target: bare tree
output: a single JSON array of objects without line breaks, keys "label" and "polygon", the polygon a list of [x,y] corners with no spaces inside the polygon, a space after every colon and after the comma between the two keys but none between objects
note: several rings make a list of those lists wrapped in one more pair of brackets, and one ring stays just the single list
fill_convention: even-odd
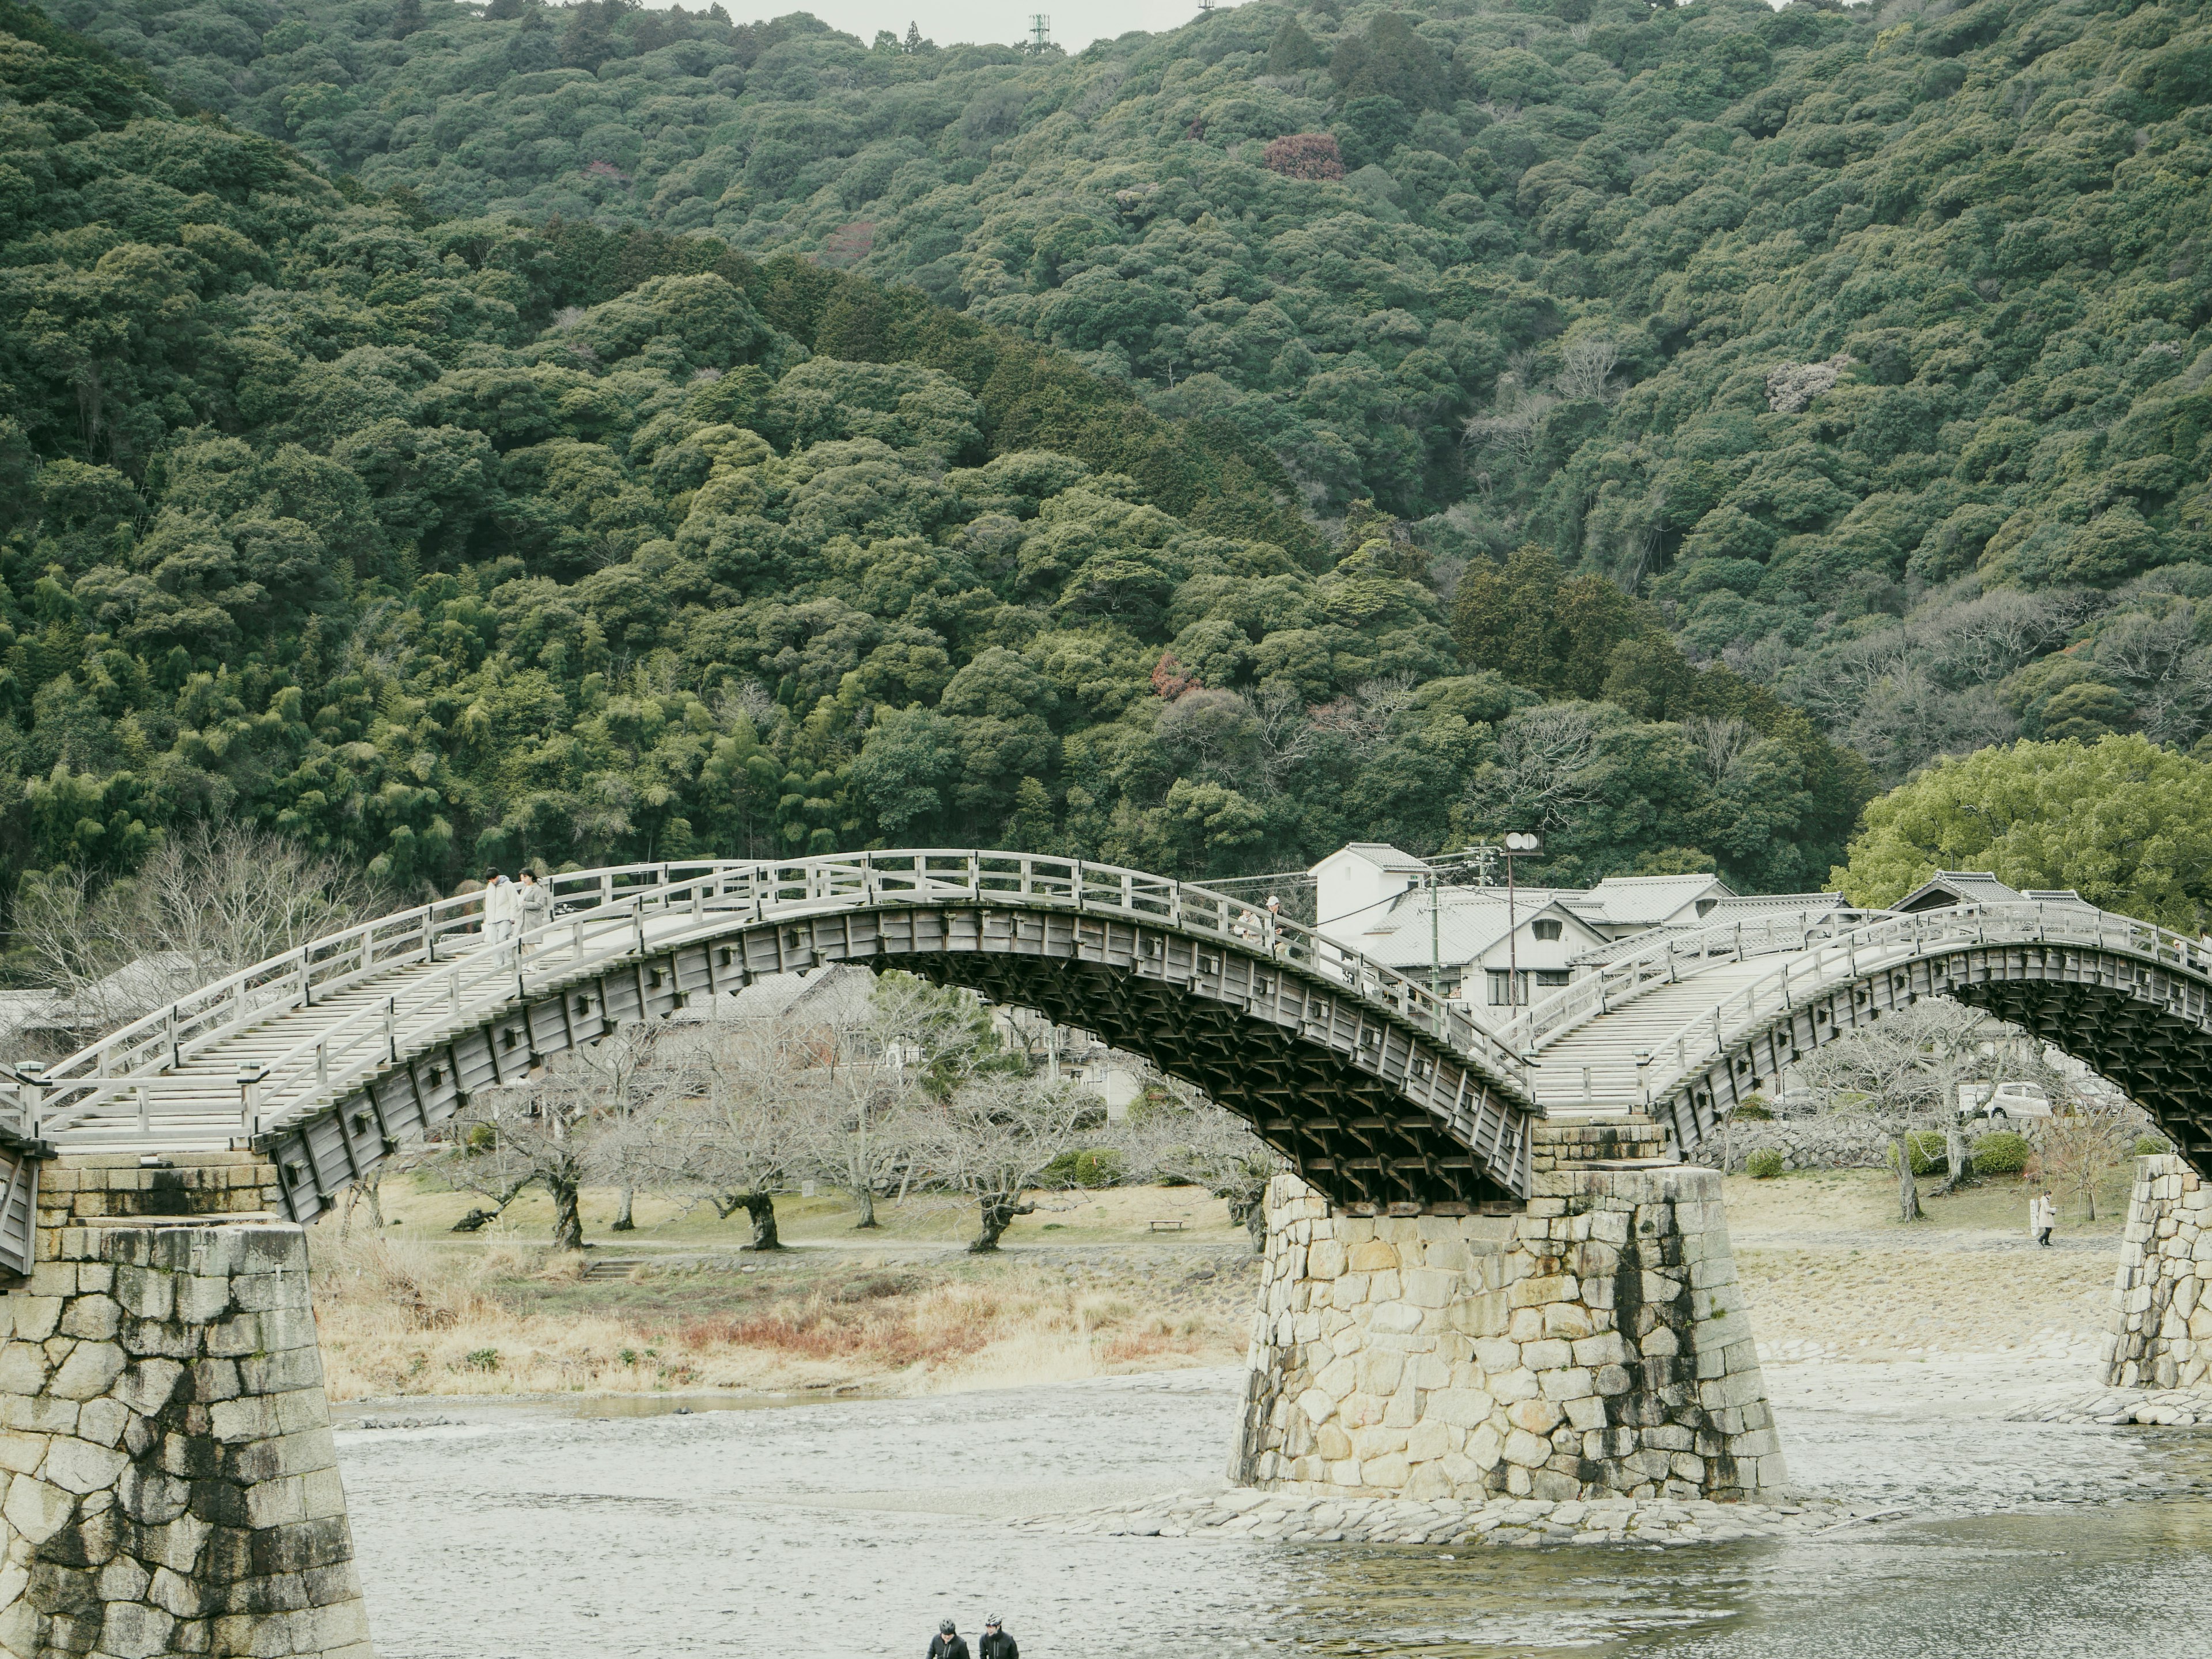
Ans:
[{"label": "bare tree", "polygon": [[1522,465],[1534,458],[1542,418],[1559,400],[1551,394],[1531,390],[1528,384],[1529,367],[1524,359],[1499,376],[1490,414],[1468,416],[1462,422],[1462,445],[1474,450],[1502,450]]},{"label": "bare tree", "polygon": [[1758,731],[1740,717],[1701,715],[1690,717],[1683,722],[1684,732],[1699,753],[1710,779],[1717,784],[1724,780],[1740,756],[1760,739]]},{"label": "bare tree", "polygon": [[1924,1214],[1912,1168],[1914,1136],[1941,1126],[1945,1133],[1954,1182],[1963,1170],[1966,1152],[1955,1122],[1957,1085],[1986,1069],[1979,1048],[1987,1017],[1948,999],[1930,997],[1825,1044],[1797,1064],[1797,1074],[1806,1085],[1827,1097],[1830,1109],[1865,1111],[1884,1120],[1894,1145],[1901,1221],[1920,1220]]},{"label": "bare tree", "polygon": [[14,931],[29,950],[40,977],[69,999],[76,1024],[87,1036],[105,1032],[222,975],[297,947],[384,908],[371,884],[340,861],[314,853],[294,839],[248,824],[202,822],[164,838],[137,874],[100,884],[82,870],[25,877],[15,908]]},{"label": "bare tree", "polygon": [[1593,770],[1604,735],[1605,708],[1592,703],[1555,703],[1519,711],[1501,724],[1497,761],[1480,766],[1468,784],[1466,800],[1471,819],[1481,825],[1513,822],[1540,829],[1553,829],[1599,798],[1600,786]]},{"label": "bare tree", "polygon": [[1132,1172],[1157,1182],[1199,1185],[1226,1201],[1231,1221],[1248,1229],[1255,1254],[1264,1249],[1266,1234],[1264,1197],[1268,1179],[1286,1167],[1285,1160],[1252,1133],[1248,1125],[1193,1086],[1156,1073],[1148,1077],[1146,1091],[1121,1125],[1116,1138]]},{"label": "bare tree", "polygon": [[2081,1198],[2085,1220],[2097,1220],[2095,1186],[2098,1180],[2124,1158],[2136,1131],[2119,1102],[2075,1099],[2057,1110],[2044,1126],[2040,1150],[2042,1164],[2052,1184]]},{"label": "bare tree", "polygon": [[556,1250],[581,1249],[580,1191],[587,1182],[634,1179],[635,1141],[626,1131],[629,1121],[611,1111],[609,1103],[620,1097],[637,1105],[641,1097],[655,1091],[652,1066],[661,1026],[625,1025],[598,1042],[549,1060],[543,1075],[525,1085],[477,1092],[452,1122],[452,1149],[439,1169],[453,1187],[493,1197],[501,1212],[531,1185],[541,1186],[554,1203],[552,1244]]},{"label": "bare tree", "polygon": [[1556,382],[1562,395],[1571,400],[1610,401],[1613,394],[1610,383],[1619,360],[1619,349],[1610,338],[1587,337],[1571,342],[1564,349],[1562,368]]},{"label": "bare tree", "polygon": [[773,1200],[811,1168],[807,1115],[820,1109],[821,1059],[818,1034],[787,1021],[722,1018],[678,1030],[670,1046],[677,1080],[652,1111],[633,1114],[626,1137],[642,1182],[690,1201],[706,1200],[722,1219],[744,1209],[753,1230],[748,1250],[782,1249]]},{"label": "bare tree", "polygon": [[1044,1183],[1047,1169],[1064,1154],[1079,1150],[1105,1117],[1103,1102],[1090,1091],[1035,1078],[981,1078],[957,1090],[945,1103],[915,1115],[915,1162],[933,1186],[963,1194],[978,1206],[980,1231],[969,1247],[972,1253],[994,1251],[1010,1223],[1036,1208],[1024,1200],[1025,1194]]}]

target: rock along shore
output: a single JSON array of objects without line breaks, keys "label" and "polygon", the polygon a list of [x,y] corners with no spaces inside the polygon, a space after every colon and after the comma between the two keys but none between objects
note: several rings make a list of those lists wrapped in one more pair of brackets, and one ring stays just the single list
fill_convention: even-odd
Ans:
[{"label": "rock along shore", "polygon": [[1288,1490],[1262,1491],[1240,1488],[1212,1492],[1187,1492],[1152,1503],[1024,1518],[1013,1524],[1031,1529],[1115,1536],[1221,1536],[1274,1541],[1481,1547],[1587,1544],[1661,1546],[1802,1536],[1833,1528],[1902,1514],[1894,1507],[1814,1500],[1763,1503],[1615,1497],[1559,1501],[1501,1497],[1485,1502],[1345,1498]]}]

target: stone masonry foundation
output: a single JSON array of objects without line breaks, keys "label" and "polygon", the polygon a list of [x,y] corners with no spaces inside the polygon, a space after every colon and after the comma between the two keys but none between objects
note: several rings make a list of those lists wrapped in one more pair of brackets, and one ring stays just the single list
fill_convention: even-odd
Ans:
[{"label": "stone masonry foundation", "polygon": [[177,1654],[232,1659],[373,1659],[330,1429],[301,1229],[258,1214],[274,1190],[274,1170],[246,1154],[207,1154],[143,1170],[133,1158],[63,1159],[49,1165],[41,1180],[39,1258],[28,1281],[0,1298],[0,1646],[11,1659],[149,1659]]},{"label": "stone masonry foundation", "polygon": [[2176,1154],[2140,1158],[2112,1298],[2112,1330],[2106,1345],[2104,1381],[2107,1388],[2212,1390],[2212,1188]]},{"label": "stone masonry foundation", "polygon": [[1787,1481],[1726,1233],[1718,1173],[1667,1162],[1656,1126],[1539,1125],[1533,1196],[1522,1214],[1342,1215],[1296,1176],[1279,1176],[1268,1188],[1268,1254],[1250,1353],[1244,1426],[1231,1477],[1242,1484],[1422,1498],[1662,1497],[1741,1498]]}]

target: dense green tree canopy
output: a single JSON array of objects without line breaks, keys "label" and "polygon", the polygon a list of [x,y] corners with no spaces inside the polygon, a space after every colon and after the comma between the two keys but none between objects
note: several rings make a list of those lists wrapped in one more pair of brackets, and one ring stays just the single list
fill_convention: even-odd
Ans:
[{"label": "dense green tree canopy", "polygon": [[1686,661],[1647,606],[1532,551],[1513,572],[1564,595],[1557,647],[1527,664],[1454,627],[1443,579],[1401,519],[1374,507],[1316,525],[1270,449],[1235,424],[1152,411],[1134,388],[1010,331],[848,273],[655,230],[428,216],[416,198],[328,179],[279,142],[165,106],[142,74],[0,0],[0,112],[15,188],[0,211],[0,852],[11,871],[131,868],[170,828],[201,817],[246,817],[357,862],[403,890],[447,885],[484,863],[800,853],[911,842],[1062,849],[1188,875],[1283,867],[1359,836],[1430,848],[1532,811],[1559,831],[1557,875],[1703,861],[1753,884],[1802,885],[1836,860],[1865,786],[1855,762],[1739,676]]},{"label": "dense green tree canopy", "polygon": [[2202,933],[2212,893],[2212,764],[2159,748],[2138,735],[2106,736],[2098,741],[2023,742],[1942,763],[1866,808],[1866,824],[1833,879],[1857,902],[1887,905],[1942,869],[1987,869],[2019,889],[2075,889],[2100,907],[2140,916],[2191,933]]},{"label": "dense green tree canopy", "polygon": [[[60,0],[64,19],[154,64],[175,90],[431,218],[501,214],[693,231],[908,283],[973,317],[1058,346],[1167,416],[1204,416],[1274,457],[1324,519],[1364,499],[1416,526],[1440,586],[1530,541],[1653,602],[1695,659],[1721,659],[1802,708],[1894,780],[1931,756],[2044,732],[2047,702],[2068,733],[2135,730],[2184,748],[2212,732],[2207,392],[2208,23],[2195,5],[1982,0],[1961,6],[1584,0],[1294,6],[1256,0],[1159,36],[1134,33],[1079,52],[853,40],[802,14],[745,25],[711,12],[439,0]],[[179,281],[173,268],[86,270],[58,327],[114,285]],[[143,320],[149,349],[190,349],[167,314]],[[194,256],[249,273],[254,250],[207,246]],[[2041,659],[2069,645],[2081,678],[2055,684]]]}]

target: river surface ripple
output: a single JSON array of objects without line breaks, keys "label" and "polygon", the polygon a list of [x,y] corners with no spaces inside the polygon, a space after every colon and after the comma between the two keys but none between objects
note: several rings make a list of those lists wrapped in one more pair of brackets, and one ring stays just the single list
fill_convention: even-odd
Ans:
[{"label": "river surface ripple", "polygon": [[2003,1422],[2008,1402],[2084,1382],[2080,1367],[1968,1362],[1770,1366],[1768,1374],[1796,1479],[1826,1494],[1911,1506],[1911,1519],[1790,1541],[1644,1547],[1466,1550],[1065,1534],[1010,1528],[1008,1519],[1219,1485],[1237,1415],[1241,1372],[1181,1372],[970,1395],[745,1409],[576,1415],[576,1407],[414,1402],[396,1412],[456,1419],[444,1427],[341,1431],[340,1453],[376,1644],[382,1659],[608,1659],[608,1656],[786,1653],[843,1659],[917,1655],[943,1615],[973,1638],[987,1612],[1002,1612],[1028,1659],[1129,1659],[1133,1656],[1669,1656],[1680,1659],[2212,1659],[2212,1436]]}]

